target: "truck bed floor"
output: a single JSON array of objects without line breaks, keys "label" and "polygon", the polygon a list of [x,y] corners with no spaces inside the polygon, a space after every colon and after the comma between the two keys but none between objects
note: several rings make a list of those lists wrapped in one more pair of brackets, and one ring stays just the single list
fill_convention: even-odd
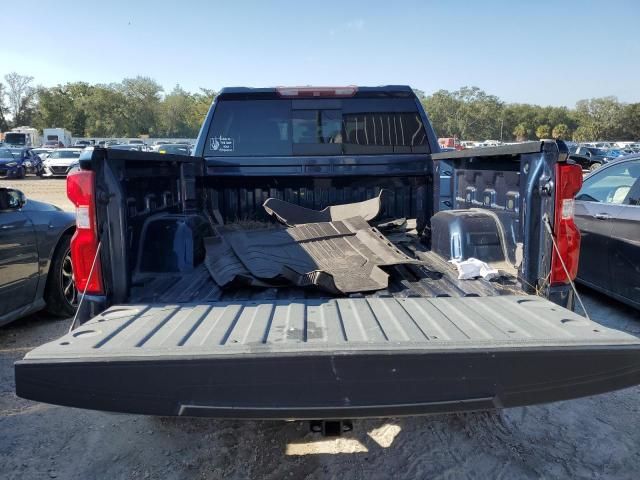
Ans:
[{"label": "truck bed floor", "polygon": [[[426,251],[418,253],[419,259],[427,263],[423,266],[411,265],[402,265],[384,268],[390,275],[388,288],[368,293],[351,295],[351,297],[425,297],[429,298],[448,297],[490,296],[523,293],[516,278],[509,276],[501,277],[499,281],[471,280],[457,280],[457,270],[433,252]],[[159,274],[138,280],[131,293],[130,302],[135,303],[160,302],[174,302],[178,303],[208,301],[251,300],[270,300],[299,298],[326,298],[328,293],[310,288],[285,287],[271,288],[247,287],[238,286],[222,289],[217,286],[204,265],[199,265],[193,272],[184,274]]]}]

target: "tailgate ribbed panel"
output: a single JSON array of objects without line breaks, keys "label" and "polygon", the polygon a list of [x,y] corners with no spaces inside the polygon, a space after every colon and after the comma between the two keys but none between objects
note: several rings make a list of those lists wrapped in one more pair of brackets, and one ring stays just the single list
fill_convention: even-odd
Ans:
[{"label": "tailgate ribbed panel", "polygon": [[283,352],[401,350],[406,349],[503,348],[588,344],[637,343],[636,338],[624,333],[605,328],[539,297],[525,296],[504,296],[477,298],[364,298],[221,302],[206,304],[114,306],[64,337],[34,350],[25,358],[131,356],[249,353],[258,354]]}]

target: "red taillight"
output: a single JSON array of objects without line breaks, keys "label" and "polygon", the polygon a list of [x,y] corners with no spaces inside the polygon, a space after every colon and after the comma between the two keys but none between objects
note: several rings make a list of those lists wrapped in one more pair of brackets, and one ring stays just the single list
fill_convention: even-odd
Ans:
[{"label": "red taillight", "polygon": [[[580,165],[561,163],[557,163],[556,170],[555,209],[554,230],[554,235],[560,254],[572,281],[576,276],[578,268],[580,244],[580,233],[574,221],[574,197],[582,185],[582,171]],[[569,279],[555,249],[553,249],[550,278],[550,284],[568,283]]]},{"label": "red taillight", "polygon": [[[67,178],[67,195],[76,208],[76,230],[71,240],[71,255],[76,286],[79,292],[86,292],[90,294],[104,294],[101,270],[100,259],[96,257],[98,246],[98,240],[95,215],[95,172],[80,170],[69,174]],[[93,272],[90,271],[93,264]]]},{"label": "red taillight", "polygon": [[351,97],[357,92],[358,88],[355,86],[346,86],[344,87],[277,87],[276,90],[279,95],[285,97]]}]

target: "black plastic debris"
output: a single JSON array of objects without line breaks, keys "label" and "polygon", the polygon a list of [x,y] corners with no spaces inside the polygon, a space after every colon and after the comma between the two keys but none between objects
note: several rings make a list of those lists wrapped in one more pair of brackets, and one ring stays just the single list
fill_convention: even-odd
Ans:
[{"label": "black plastic debris", "polygon": [[268,287],[272,286],[271,284],[261,281],[252,275],[237,256],[225,238],[223,227],[215,230],[215,236],[204,239],[206,254],[204,263],[214,281],[221,287],[234,283],[259,287]]},{"label": "black plastic debris", "polygon": [[354,203],[331,206],[319,211],[310,209],[275,198],[270,198],[265,201],[263,205],[268,214],[272,216],[285,225],[292,226],[311,223],[328,222],[344,220],[356,217],[360,217],[367,221],[372,220],[378,216],[380,212],[383,200],[383,196],[388,194],[388,191],[383,189],[378,196],[368,200]]},{"label": "black plastic debris", "polygon": [[399,250],[375,228],[359,217],[341,221],[313,223],[283,229],[243,230],[226,232],[225,237],[239,259],[256,278],[269,281],[285,278],[300,286],[314,285],[330,292],[352,293],[385,289],[388,284],[388,274],[379,267],[403,264],[422,264],[422,261],[409,257]]}]

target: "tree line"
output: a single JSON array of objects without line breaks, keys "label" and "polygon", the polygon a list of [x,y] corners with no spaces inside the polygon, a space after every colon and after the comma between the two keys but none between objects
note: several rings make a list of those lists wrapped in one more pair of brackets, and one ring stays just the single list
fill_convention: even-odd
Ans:
[{"label": "tree line", "polygon": [[[37,128],[58,127],[69,129],[75,137],[135,137],[142,135],[157,137],[195,137],[216,93],[210,89],[203,88],[193,94],[176,85],[168,94],[154,79],[146,77],[127,78],[118,83],[93,85],[85,82],[72,82],[51,87],[33,86],[33,78],[15,73],[6,74],[0,85],[0,132],[15,126],[29,125]],[[519,103],[507,103],[477,87],[463,87],[455,91],[440,90],[428,96],[419,90],[415,91],[429,115],[438,136],[474,140],[496,139],[506,141],[518,141],[548,138],[582,141],[609,139],[640,141],[640,103],[622,103],[615,97],[607,97],[579,100],[574,108],[547,106]]]},{"label": "tree line", "polygon": [[610,140],[624,140],[635,141],[640,140],[640,103],[624,103],[612,96],[588,99],[578,101],[574,108],[547,106],[519,103],[505,103],[496,96],[489,94],[477,87],[463,87],[455,91],[440,90],[428,96],[416,91],[430,118],[439,137],[457,137],[463,140],[474,140],[497,139],[507,141],[519,141],[550,138],[579,141]]},{"label": "tree line", "polygon": [[119,83],[91,85],[85,82],[72,82],[51,87],[33,86],[33,77],[10,73],[5,76],[5,85],[0,82],[0,131],[7,131],[10,127],[28,125],[40,129],[51,127],[66,128],[76,137],[137,137],[144,134],[153,137],[182,137],[193,138],[197,135],[203,120],[215,96],[215,91],[204,88],[195,93],[188,92],[177,85],[166,95],[161,85],[149,77],[126,78]]}]

